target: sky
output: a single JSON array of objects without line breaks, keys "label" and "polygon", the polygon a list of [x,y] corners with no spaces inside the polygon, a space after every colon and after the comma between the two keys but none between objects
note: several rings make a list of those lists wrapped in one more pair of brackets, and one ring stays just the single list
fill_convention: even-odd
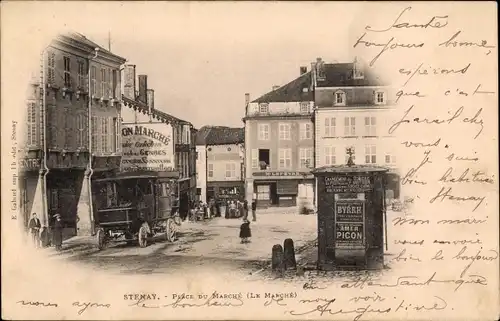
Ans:
[{"label": "sky", "polygon": [[[307,66],[309,71],[311,63],[320,57],[327,62],[344,62],[353,60],[352,44],[359,32],[364,27],[362,17],[368,12],[366,3],[285,2],[277,3],[247,2],[236,3],[228,2],[178,2],[174,3],[158,2],[82,2],[54,3],[29,2],[17,4],[9,3],[11,11],[17,13],[17,21],[14,14],[5,17],[4,25],[8,26],[17,23],[16,33],[10,32],[8,41],[16,42],[16,37],[24,37],[28,34],[34,43],[49,35],[68,30],[80,32],[104,47],[108,46],[108,31],[111,35],[111,50],[136,65],[137,74],[148,74],[148,87],[155,90],[155,107],[173,115],[191,122],[197,128],[206,125],[222,125],[243,127],[245,93],[249,93],[252,100],[272,90],[273,85],[283,85],[299,76],[300,66]],[[32,66],[38,66],[35,58]]]}]

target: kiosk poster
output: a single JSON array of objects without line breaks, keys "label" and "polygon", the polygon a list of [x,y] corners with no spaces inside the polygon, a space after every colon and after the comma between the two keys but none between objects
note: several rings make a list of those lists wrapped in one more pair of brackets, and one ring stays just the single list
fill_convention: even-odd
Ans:
[{"label": "kiosk poster", "polygon": [[371,190],[372,186],[369,176],[335,176],[331,177],[325,177],[325,184],[326,192],[331,193],[344,193],[348,192],[357,193],[362,193]]},{"label": "kiosk poster", "polygon": [[171,126],[163,124],[148,124],[146,125],[124,126],[122,129],[122,144],[123,154],[121,168],[124,171],[135,171],[139,170],[154,171],[172,171],[174,167],[174,151],[172,141],[172,130]]},{"label": "kiosk poster", "polygon": [[364,246],[364,202],[359,200],[343,200],[335,202],[335,246],[338,248],[359,248]]}]

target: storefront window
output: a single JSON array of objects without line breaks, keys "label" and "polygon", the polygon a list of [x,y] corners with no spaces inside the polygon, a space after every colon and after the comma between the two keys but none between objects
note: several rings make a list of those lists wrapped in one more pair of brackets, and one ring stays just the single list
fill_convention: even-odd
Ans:
[{"label": "storefront window", "polygon": [[257,200],[269,200],[270,198],[270,186],[268,185],[257,185]]}]

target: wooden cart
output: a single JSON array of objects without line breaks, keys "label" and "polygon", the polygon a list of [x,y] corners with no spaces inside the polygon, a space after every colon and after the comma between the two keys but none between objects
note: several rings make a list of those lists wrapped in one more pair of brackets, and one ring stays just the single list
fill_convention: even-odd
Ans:
[{"label": "wooden cart", "polygon": [[177,232],[181,222],[178,212],[178,204],[177,181],[169,172],[135,172],[133,173],[122,173],[110,178],[97,179],[93,183],[94,216],[97,229],[96,234],[99,249],[105,249],[110,242],[123,242],[132,243],[137,242],[140,247],[146,247],[151,239],[157,234],[164,233],[165,240],[171,242],[175,241]]}]

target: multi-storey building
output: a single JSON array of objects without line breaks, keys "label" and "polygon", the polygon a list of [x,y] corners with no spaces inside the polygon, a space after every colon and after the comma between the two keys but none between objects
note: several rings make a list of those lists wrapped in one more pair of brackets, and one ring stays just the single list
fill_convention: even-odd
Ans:
[{"label": "multi-storey building", "polygon": [[326,63],[320,57],[313,65],[313,80],[315,88],[315,144],[316,148],[315,167],[333,165],[346,164],[348,157],[346,152],[349,147],[353,153],[353,159],[356,164],[368,164],[389,167],[388,182],[388,197],[399,197],[399,177],[396,170],[395,139],[388,134],[388,128],[390,127],[395,95],[392,89],[368,68],[355,60],[353,63]]},{"label": "multi-storey building", "polygon": [[205,186],[199,185],[202,201],[206,202],[212,199],[218,202],[230,200],[244,200],[244,183],[243,179],[244,175],[243,171],[244,165],[244,129],[219,126],[205,126],[200,129],[197,139],[198,147],[197,145],[198,155],[197,166],[201,172],[203,165],[205,168],[206,178],[198,178],[201,185],[205,181]]},{"label": "multi-storey building", "polygon": [[194,139],[195,131],[191,123],[177,118],[154,107],[154,90],[148,89],[147,80],[147,75],[138,75],[138,91],[135,90],[136,84],[135,65],[127,65],[123,68],[124,86],[123,102],[125,107],[122,113],[122,139],[123,155],[121,171],[160,171],[165,172],[178,182],[179,211],[182,217],[187,215],[191,202],[195,200],[196,192],[195,140]]},{"label": "multi-storey building", "polygon": [[206,153],[207,151],[206,142],[206,138],[210,131],[211,127],[207,126],[202,126],[197,132],[196,139],[196,172],[197,200],[202,202],[207,203],[207,199],[206,195],[207,189],[207,157]]},{"label": "multi-storey building", "polygon": [[314,131],[312,118],[314,101],[312,73],[307,71],[307,67],[300,67],[300,76],[282,87],[273,87],[273,90],[250,102],[249,95],[246,95],[245,134],[245,179],[246,197],[248,201],[257,200],[257,207],[282,206],[292,206],[297,205],[299,200],[312,205],[314,190],[313,177],[309,171],[314,165]]},{"label": "multi-storey building", "polygon": [[22,214],[26,217],[33,212],[37,213],[44,228],[51,225],[53,214],[60,213],[65,227],[64,235],[87,234],[91,233],[93,223],[91,199],[91,180],[102,173],[119,169],[121,155],[120,142],[120,67],[126,60],[110,52],[78,33],[57,36],[42,53],[39,83],[31,85],[32,90],[27,103],[27,127],[25,145],[20,159],[21,169],[20,182]]}]

